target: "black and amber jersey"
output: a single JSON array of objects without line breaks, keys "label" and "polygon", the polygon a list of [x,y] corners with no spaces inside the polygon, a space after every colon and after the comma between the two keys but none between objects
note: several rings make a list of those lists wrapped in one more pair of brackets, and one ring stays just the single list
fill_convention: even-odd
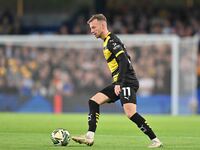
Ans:
[{"label": "black and amber jersey", "polygon": [[110,71],[111,71],[114,85],[115,84],[118,84],[122,86],[134,86],[138,87],[138,81],[136,77],[135,72],[131,64],[130,56],[128,54],[124,45],[121,41],[116,35],[109,32],[106,36],[104,40],[103,47],[103,53],[107,62]]}]

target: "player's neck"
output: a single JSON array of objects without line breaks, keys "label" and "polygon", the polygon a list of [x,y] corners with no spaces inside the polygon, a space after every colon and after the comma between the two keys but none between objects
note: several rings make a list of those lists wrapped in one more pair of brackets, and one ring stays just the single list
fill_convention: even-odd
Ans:
[{"label": "player's neck", "polygon": [[103,40],[108,36],[109,32],[110,31],[106,30],[102,33],[101,38]]}]

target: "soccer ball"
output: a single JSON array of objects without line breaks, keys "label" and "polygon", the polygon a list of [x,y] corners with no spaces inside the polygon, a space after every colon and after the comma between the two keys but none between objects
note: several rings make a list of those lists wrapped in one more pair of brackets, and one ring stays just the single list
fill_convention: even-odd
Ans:
[{"label": "soccer ball", "polygon": [[67,130],[60,128],[59,129],[55,129],[51,134],[51,139],[54,145],[65,146],[69,144],[70,138],[70,134]]}]

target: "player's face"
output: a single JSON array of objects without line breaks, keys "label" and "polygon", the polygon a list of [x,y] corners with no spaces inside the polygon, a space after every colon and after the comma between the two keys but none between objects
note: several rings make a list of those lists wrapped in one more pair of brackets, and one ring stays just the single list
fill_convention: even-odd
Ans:
[{"label": "player's face", "polygon": [[97,20],[98,19],[95,19],[89,23],[90,29],[92,34],[95,35],[96,38],[100,38],[102,33],[102,22]]}]

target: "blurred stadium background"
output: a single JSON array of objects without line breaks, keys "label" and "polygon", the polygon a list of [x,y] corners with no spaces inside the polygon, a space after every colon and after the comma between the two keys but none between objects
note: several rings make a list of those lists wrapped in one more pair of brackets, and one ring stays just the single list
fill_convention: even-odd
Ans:
[{"label": "blurred stadium background", "polygon": [[[200,46],[199,42],[200,26],[200,0],[176,0],[172,2],[167,0],[141,0],[139,1],[119,0],[45,0],[41,1],[29,0],[0,0],[0,112],[48,112],[52,113],[73,112],[88,112],[87,102],[90,96],[110,83],[110,74],[105,63],[101,49],[101,41],[97,41],[88,34],[89,30],[86,23],[88,18],[94,13],[104,13],[109,21],[109,27],[112,32],[119,34],[126,45],[132,58],[135,69],[140,82],[140,89],[138,92],[138,108],[141,113],[148,114],[193,114],[200,113]],[[101,108],[102,112],[122,112],[121,105],[117,103],[113,105],[106,105]]]}]

